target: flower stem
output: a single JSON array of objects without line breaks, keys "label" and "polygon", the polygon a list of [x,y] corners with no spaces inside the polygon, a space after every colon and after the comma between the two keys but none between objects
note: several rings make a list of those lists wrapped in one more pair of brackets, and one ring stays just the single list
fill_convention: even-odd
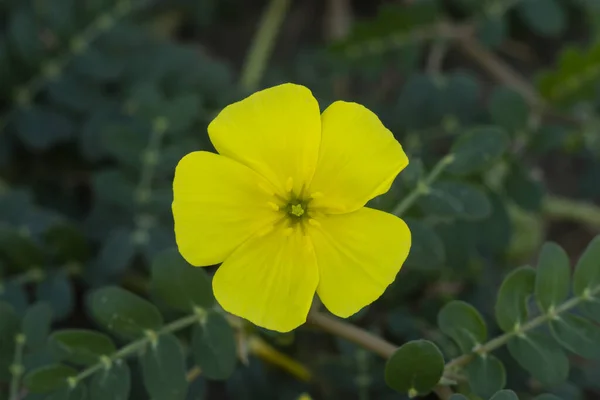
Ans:
[{"label": "flower stem", "polygon": [[9,400],[17,400],[20,398],[19,393],[21,376],[23,375],[24,369],[23,363],[22,361],[24,348],[26,339],[24,334],[20,333],[15,336],[15,343],[14,360],[10,368],[11,378],[9,390]]},{"label": "flower stem", "polygon": [[195,314],[192,314],[176,320],[166,325],[156,332],[150,332],[144,337],[125,346],[106,359],[103,359],[99,362],[87,368],[74,377],[70,378],[70,383],[73,385],[80,381],[81,381],[104,368],[112,362],[132,355],[138,352],[153,341],[156,337],[172,333],[187,327],[199,321],[199,316]]},{"label": "flower stem", "polygon": [[261,20],[259,28],[254,38],[248,53],[243,67],[241,79],[241,86],[249,90],[255,90],[258,85],[265,68],[267,60],[270,55],[277,35],[290,3],[290,0],[272,0],[265,11]]},{"label": "flower stem", "polygon": [[392,212],[395,216],[400,216],[410,208],[420,196],[427,194],[431,185],[445,169],[449,165],[454,161],[454,154],[448,154],[437,163],[425,179],[417,183],[416,188],[411,192],[396,206]]}]

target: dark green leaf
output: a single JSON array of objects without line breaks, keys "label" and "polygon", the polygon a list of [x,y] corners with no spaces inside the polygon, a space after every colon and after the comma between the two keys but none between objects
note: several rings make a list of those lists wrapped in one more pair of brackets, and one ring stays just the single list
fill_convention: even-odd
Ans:
[{"label": "dark green leaf", "polygon": [[234,371],[237,359],[235,342],[233,330],[225,318],[220,314],[214,311],[208,311],[204,320],[200,323],[194,326],[192,334],[192,350],[195,362],[200,367],[207,379],[223,380],[228,378]]},{"label": "dark green leaf", "polygon": [[150,130],[148,124],[136,120],[132,120],[125,123],[115,124],[102,132],[102,144],[105,150],[123,164],[139,169],[142,164],[142,158],[150,138]]},{"label": "dark green leaf", "polygon": [[458,394],[456,393],[451,396],[450,396],[449,400],[469,400],[468,398],[461,394]]},{"label": "dark green leaf", "polygon": [[31,67],[38,65],[42,57],[44,51],[40,35],[39,27],[36,24],[35,19],[33,14],[29,12],[26,8],[22,7],[11,12],[8,24],[8,37],[12,49],[25,64]]},{"label": "dark green leaf", "polygon": [[53,226],[44,234],[46,241],[54,252],[54,257],[59,260],[65,263],[75,261],[82,262],[86,261],[89,255],[90,251],[89,245],[83,233],[73,225],[65,223]]},{"label": "dark green leaf", "polygon": [[588,314],[591,317],[600,323],[600,236],[596,236],[590,243],[578,261],[575,270],[573,278],[573,290],[576,295],[585,299],[581,306]]},{"label": "dark green leaf", "polygon": [[33,351],[41,350],[46,344],[51,326],[53,313],[51,308],[47,303],[40,302],[29,307],[26,312],[22,324],[22,330],[26,337],[26,345]]},{"label": "dark green leaf", "polygon": [[94,266],[104,276],[113,276],[123,274],[132,261],[136,252],[135,244],[133,241],[133,232],[127,228],[118,228],[111,231],[104,242]]},{"label": "dark green leaf", "polygon": [[0,302],[0,379],[9,379],[9,368],[12,363],[14,358],[15,340],[16,336],[19,332],[20,326],[20,321],[13,308],[8,304],[4,302]]},{"label": "dark green leaf", "polygon": [[125,400],[129,399],[131,384],[131,375],[130,370],[126,362],[122,360],[115,360],[111,365],[111,369],[103,369],[93,375],[90,385],[90,400]]},{"label": "dark green leaf", "polygon": [[50,30],[52,34],[60,37],[64,39],[68,39],[75,33],[74,31],[77,27],[75,23],[75,0],[54,0],[51,4],[46,2],[35,2],[35,8],[36,14],[40,20],[44,22],[44,26]]},{"label": "dark green leaf", "polygon": [[74,305],[74,296],[72,284],[65,270],[48,275],[46,279],[37,286],[36,290],[36,294],[38,301],[43,301],[49,304],[52,309],[54,318],[57,320],[61,320],[70,315]]},{"label": "dark green leaf", "polygon": [[30,269],[28,268],[38,267],[44,262],[44,256],[41,247],[33,239],[30,234],[7,227],[0,226],[0,249],[11,263],[18,267]]},{"label": "dark green leaf", "polygon": [[482,252],[503,257],[509,247],[513,233],[513,222],[507,208],[507,203],[503,197],[495,193],[490,193],[490,199],[492,206],[492,211],[489,217],[478,222],[476,228],[478,245],[482,250]]},{"label": "dark green leaf", "polygon": [[94,174],[92,180],[93,189],[98,201],[102,201],[108,204],[113,204],[131,211],[135,206],[135,194],[136,184],[123,173],[123,170],[116,169],[106,169]]},{"label": "dark green leaf", "polygon": [[5,302],[11,306],[19,314],[24,313],[27,307],[29,302],[27,296],[27,294],[24,289],[23,286],[17,283],[9,282],[5,283],[0,283],[0,302]]},{"label": "dark green leaf", "polygon": [[125,65],[124,61],[126,58],[122,57],[120,59],[104,52],[94,47],[91,47],[74,59],[72,64],[75,70],[81,75],[92,79],[99,82],[106,82],[117,79],[123,72]]},{"label": "dark green leaf", "polygon": [[551,386],[564,382],[567,377],[569,369],[569,362],[567,357],[558,344],[551,338],[543,333],[531,332],[520,336],[516,336],[508,342],[508,349],[512,357],[526,370],[535,378],[545,385]]},{"label": "dark green leaf", "polygon": [[163,301],[175,309],[185,312],[189,312],[193,311],[195,307],[205,308],[209,308],[213,306],[215,301],[212,290],[211,282],[205,271],[201,268],[193,267],[185,261],[176,248],[163,251],[152,261],[152,287],[155,293],[161,297]]},{"label": "dark green leaf", "polygon": [[100,88],[91,84],[86,80],[79,78],[72,74],[63,74],[58,79],[49,83],[48,88],[48,92],[49,96],[55,104],[66,107],[67,109],[79,112],[87,112],[92,111],[102,106],[102,103],[106,101],[104,98]]},{"label": "dark green leaf", "polygon": [[185,94],[168,100],[165,105],[162,114],[167,120],[169,132],[176,133],[185,132],[189,130],[198,119],[198,117],[202,111],[200,98],[194,94]]},{"label": "dark green leaf", "polygon": [[419,394],[424,395],[430,392],[439,381],[443,374],[444,366],[444,359],[442,353],[434,343],[424,340],[415,340],[402,345],[388,360],[385,369],[385,382],[393,389],[402,393],[408,393],[411,395]]},{"label": "dark green leaf", "polygon": [[529,115],[529,107],[523,98],[519,93],[508,87],[501,86],[495,89],[491,96],[489,109],[493,123],[505,128],[511,133],[513,133],[526,127]]},{"label": "dark green leaf", "polygon": [[466,175],[479,171],[500,157],[506,149],[509,143],[509,138],[506,132],[501,128],[490,126],[485,126],[472,129],[466,133],[459,136],[459,138],[452,147],[451,152],[454,156],[454,160],[447,168],[448,171],[457,175]]},{"label": "dark green leaf", "polygon": [[430,226],[423,222],[412,218],[406,218],[405,220],[411,232],[412,238],[410,253],[405,263],[406,265],[423,270],[434,270],[442,266],[445,258],[444,244],[435,231]]},{"label": "dark green leaf", "polygon": [[140,359],[142,369],[144,384],[151,398],[157,400],[170,400],[185,399],[187,391],[188,384],[185,378],[186,374],[183,351],[177,338],[172,335],[158,336],[158,341],[148,346],[145,352]]},{"label": "dark green leaf", "polygon": [[555,395],[546,393],[547,394],[542,394],[538,396],[537,396],[532,400],[561,400],[561,398],[556,396]]},{"label": "dark green leaf", "polygon": [[156,307],[147,301],[123,289],[113,286],[109,286],[97,290],[92,293],[89,300],[92,314],[99,324],[114,333],[126,339],[133,339],[142,336],[146,330],[157,330],[162,326],[163,322],[162,316]]},{"label": "dark green leaf", "polygon": [[117,350],[112,340],[107,336],[101,333],[89,330],[77,329],[55,331],[51,336],[49,341],[61,360],[80,365],[91,365],[99,362],[101,356],[110,356]]},{"label": "dark green leaf", "polygon": [[511,332],[518,326],[524,323],[527,319],[528,314],[527,309],[527,298],[534,292],[535,276],[535,270],[530,267],[520,267],[513,271],[505,278],[500,287],[497,298],[495,309],[496,320],[501,329],[506,332]]},{"label": "dark green leaf", "polygon": [[477,220],[487,217],[491,211],[491,205],[489,200],[485,193],[475,186],[467,183],[447,181],[432,183],[426,196],[421,199],[419,204],[425,214],[449,218],[460,218],[472,220]]},{"label": "dark green leaf", "polygon": [[525,0],[518,5],[517,10],[520,16],[534,32],[541,36],[550,37],[556,37],[562,34],[566,28],[567,23],[565,13],[560,4],[557,0]]},{"label": "dark green leaf", "polygon": [[65,387],[56,392],[52,393],[52,394],[45,398],[45,400],[86,400],[88,391],[87,390],[83,383],[79,383],[73,388]]},{"label": "dark green leaf", "polygon": [[27,374],[24,380],[25,385],[32,393],[44,393],[56,390],[67,385],[67,378],[72,377],[77,375],[77,371],[70,367],[60,364],[53,364],[36,369]]},{"label": "dark green leaf", "polygon": [[505,179],[505,186],[506,194],[518,205],[525,210],[535,212],[539,211],[541,207],[544,190],[540,182],[532,178],[528,170],[519,164],[513,164]]},{"label": "dark green leaf", "polygon": [[417,159],[415,160],[410,160],[409,164],[402,172],[399,176],[404,180],[408,187],[414,187],[423,179],[424,173],[424,168],[423,163],[421,159]]},{"label": "dark green leaf", "polygon": [[487,338],[487,330],[485,322],[480,314],[474,307],[467,303],[462,301],[451,301],[442,308],[438,314],[437,321],[439,327],[441,331],[452,338],[458,345],[461,349],[463,353],[470,353],[476,346],[485,342]]},{"label": "dark green leaf", "polygon": [[538,261],[535,285],[535,297],[538,305],[543,312],[550,312],[554,309],[567,298],[569,293],[570,271],[570,263],[569,258],[565,251],[557,244],[552,242],[544,243]]},{"label": "dark green leaf", "polygon": [[519,400],[516,394],[511,390],[501,390],[493,395],[490,399],[491,400]]},{"label": "dark green leaf", "polygon": [[508,35],[508,25],[503,15],[491,15],[481,19],[483,20],[477,25],[477,35],[482,43],[488,47],[495,48],[504,43]]},{"label": "dark green leaf", "polygon": [[39,151],[46,150],[55,145],[66,141],[70,139],[75,131],[75,127],[71,119],[53,110],[35,106],[25,108],[17,110],[15,125],[18,136],[23,142],[27,146],[34,151]]},{"label": "dark green leaf", "polygon": [[501,361],[491,354],[488,354],[483,357],[479,355],[476,355],[473,361],[467,365],[466,370],[469,377],[469,383],[473,392],[474,393],[484,398],[488,398],[501,389],[506,385],[506,372],[504,366]]},{"label": "dark green leaf", "polygon": [[558,317],[550,321],[550,325],[553,336],[562,346],[584,358],[591,359],[600,359],[600,327],[586,319],[578,316],[567,314],[563,314]]}]

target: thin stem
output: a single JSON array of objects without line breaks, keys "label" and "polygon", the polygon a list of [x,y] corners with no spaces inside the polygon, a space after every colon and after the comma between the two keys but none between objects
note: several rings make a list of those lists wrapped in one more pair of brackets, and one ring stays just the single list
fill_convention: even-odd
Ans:
[{"label": "thin stem", "polygon": [[448,154],[437,163],[425,179],[417,184],[416,188],[411,192],[396,206],[392,212],[395,216],[400,216],[410,208],[420,196],[427,194],[431,185],[445,169],[449,165],[454,161],[454,155]]},{"label": "thin stem", "polygon": [[[445,371],[464,366],[471,362],[476,354],[486,354],[506,344],[511,339],[516,336],[521,335],[533,329],[538,327],[555,318],[559,315],[578,306],[579,304],[588,300],[583,297],[575,297],[560,305],[551,313],[541,315],[533,319],[511,332],[506,333],[493,339],[477,348],[474,353],[465,354],[447,363],[445,367]],[[600,293],[600,285],[590,292],[590,296],[594,296]]]},{"label": "thin stem", "polygon": [[12,375],[10,383],[9,394],[9,400],[18,400],[20,397],[19,393],[20,385],[20,381],[22,376],[24,372],[23,360],[23,352],[25,344],[26,339],[24,334],[20,333],[15,336],[15,346],[14,359],[13,363],[10,368],[11,375]]},{"label": "thin stem", "polygon": [[265,11],[261,20],[259,28],[254,38],[248,53],[243,67],[241,79],[241,86],[249,90],[254,90],[258,85],[271,52],[281,25],[289,7],[290,0],[272,0]]},{"label": "thin stem", "polygon": [[562,219],[574,221],[596,228],[600,228],[600,207],[590,203],[554,196],[548,196],[543,203],[543,212],[549,219]]},{"label": "thin stem", "polygon": [[70,384],[73,386],[78,382],[109,366],[111,362],[128,357],[140,351],[159,336],[172,333],[187,327],[199,321],[200,317],[196,314],[192,314],[169,323],[159,330],[155,332],[148,332],[145,337],[142,338],[127,345],[116,352],[109,357],[104,358],[99,362],[82,371],[77,375],[69,379]]}]

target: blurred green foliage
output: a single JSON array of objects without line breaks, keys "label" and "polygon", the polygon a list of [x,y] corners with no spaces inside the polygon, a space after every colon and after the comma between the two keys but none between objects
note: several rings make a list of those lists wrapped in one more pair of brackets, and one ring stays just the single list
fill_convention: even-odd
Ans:
[{"label": "blurred green foliage", "polygon": [[183,154],[200,149],[213,151],[205,127],[224,106],[249,94],[238,82],[243,61],[267,1],[213,0],[3,0],[0,9],[0,399],[195,399],[298,399],[303,392],[317,399],[401,399],[410,394],[454,399],[594,399],[600,395],[600,241],[592,238],[600,225],[600,210],[593,204],[600,199],[600,2],[593,0],[522,0],[292,1],[259,87],[290,81],[308,86],[323,105],[337,99],[356,101],[375,111],[404,147],[411,161],[387,192],[368,205],[405,217],[413,236],[412,251],[397,280],[380,299],[348,321],[400,346],[388,360],[340,337],[306,326],[283,336],[225,314],[215,303],[210,284],[214,268],[190,269],[175,248],[171,210],[173,169]]}]

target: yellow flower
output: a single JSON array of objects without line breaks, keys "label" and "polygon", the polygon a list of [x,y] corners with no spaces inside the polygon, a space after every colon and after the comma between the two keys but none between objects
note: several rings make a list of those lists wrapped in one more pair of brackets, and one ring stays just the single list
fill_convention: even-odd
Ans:
[{"label": "yellow flower", "polygon": [[215,298],[225,310],[267,329],[283,332],[291,331],[305,322],[315,291],[329,311],[341,317],[348,317],[379,298],[395,278],[409,252],[412,237],[407,226],[399,217],[363,206],[369,200],[388,191],[397,174],[409,163],[401,146],[373,113],[361,105],[340,101],[334,102],[321,114],[316,100],[308,88],[292,84],[283,84],[256,93],[223,109],[208,127],[209,136],[219,154],[201,151],[190,153],[181,159],[175,173],[173,210],[177,245],[183,257],[193,266],[208,266],[223,262],[212,279]]}]

